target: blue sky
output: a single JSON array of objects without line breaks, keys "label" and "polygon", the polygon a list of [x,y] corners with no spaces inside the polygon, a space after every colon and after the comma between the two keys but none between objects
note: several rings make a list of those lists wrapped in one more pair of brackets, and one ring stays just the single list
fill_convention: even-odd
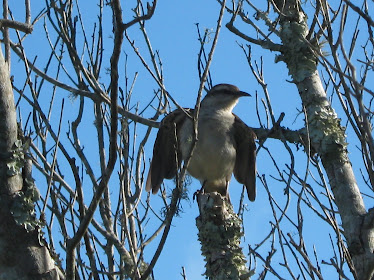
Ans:
[{"label": "blue sky", "polygon": [[[205,28],[215,29],[220,7],[217,1],[179,1],[159,1],[153,20],[146,22],[146,28],[154,50],[158,50],[162,60],[165,87],[181,106],[191,107],[195,104],[199,82],[197,67],[197,56],[200,46],[197,36],[196,22],[203,32]],[[184,212],[178,217],[174,218],[168,240],[155,269],[156,279],[181,279],[181,267],[185,266],[188,279],[203,279],[204,263],[197,238],[195,219],[198,215],[197,204],[192,201],[192,195],[199,186],[198,181],[193,181],[189,191],[190,200],[182,203]],[[261,101],[264,97],[261,89],[253,77],[244,54],[239,45],[247,43],[234,35],[223,26],[220,34],[211,69],[213,84],[230,83],[251,94],[252,98],[242,98],[234,111],[248,126],[259,127],[256,111],[256,94],[263,120],[265,120]],[[288,71],[283,63],[274,64],[275,54],[253,46],[253,59],[259,61],[262,56],[264,64],[264,73],[276,119],[283,112],[287,113],[281,125],[297,130],[303,126],[303,116],[299,114],[301,107],[297,89],[289,80]],[[261,241],[263,236],[269,230],[272,214],[265,189],[258,180],[258,195],[255,202],[251,203],[245,198],[248,210],[244,215],[245,234],[244,251],[247,252],[247,243],[252,246]],[[128,43],[125,42],[122,55],[128,54],[127,72],[131,80],[135,72],[139,72],[131,105],[138,105],[141,110],[146,105],[142,102],[151,97],[157,85],[144,70],[139,60],[133,53]],[[305,220],[305,238],[315,245],[321,259],[328,260],[332,255],[327,225],[317,220],[317,215],[306,209]],[[278,177],[278,173],[272,165],[271,159],[263,149],[258,155],[258,171],[260,176],[265,175],[269,182],[273,196],[279,199],[281,205],[285,204],[284,186],[275,180],[271,180],[271,176]],[[49,51],[45,42],[37,42],[39,36],[45,40],[41,21],[35,31],[25,42],[27,53],[30,57],[38,54],[38,61],[45,59],[41,54],[44,50]],[[79,102],[68,98],[69,92],[58,91],[52,120],[59,120],[59,102],[65,97],[65,130],[68,127],[67,119],[76,112]],[[90,145],[94,131],[90,115],[92,108],[85,111],[87,127],[83,134],[82,141],[85,145],[90,160],[97,161],[95,146]],[[282,170],[286,169],[284,165],[290,163],[290,156],[278,141],[268,140],[267,145],[274,157],[278,160]],[[97,6],[80,1],[81,10],[88,31],[96,20]],[[137,26],[132,26],[128,32],[148,61],[146,50]],[[238,209],[238,201],[242,187],[233,179],[229,190],[235,209]],[[306,155],[300,151],[296,153],[296,166],[302,175],[306,167]],[[104,47],[107,52],[111,52],[111,21],[106,21],[106,42]],[[152,145],[157,132],[154,128],[146,149],[146,163],[150,159],[152,152]],[[296,217],[296,197],[292,198],[288,214],[292,218]],[[161,205],[157,195],[151,197],[151,205],[160,211]],[[355,149],[350,146],[351,155],[357,163],[360,157]],[[21,65],[13,55],[13,75]],[[144,112],[143,117],[152,117],[155,111],[149,108]],[[132,17],[129,7],[123,5],[125,16]],[[250,28],[240,25],[250,36],[256,36]],[[158,226],[157,219],[149,221],[149,227]],[[150,257],[156,243],[145,250]],[[285,222],[285,230],[289,229],[296,237],[297,233]],[[169,189],[173,188],[173,180],[165,181]],[[108,85],[110,77],[102,77],[102,82]],[[331,269],[324,265],[323,270],[328,276]],[[258,262],[257,273],[262,270],[262,263]],[[274,263],[282,262],[281,257],[277,256]],[[226,13],[223,23],[227,22],[230,18]],[[124,84],[124,71],[119,83]],[[106,7],[105,12],[108,17],[111,11]],[[43,188],[43,180],[36,184]],[[139,128],[139,134],[144,133],[144,128]],[[323,191],[316,186],[317,193]],[[108,65],[109,55],[104,63]],[[356,177],[359,168],[355,166]],[[277,266],[280,272],[285,269]],[[51,93],[45,91],[46,97]],[[337,106],[337,112],[342,110]],[[290,146],[295,151],[296,147]]]}]

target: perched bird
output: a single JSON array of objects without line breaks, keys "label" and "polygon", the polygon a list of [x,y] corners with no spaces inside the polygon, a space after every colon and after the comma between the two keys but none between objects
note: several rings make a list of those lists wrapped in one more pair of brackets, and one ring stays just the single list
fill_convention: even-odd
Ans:
[{"label": "perched bird", "polygon": [[[197,142],[187,169],[189,175],[200,180],[204,193],[216,192],[228,197],[228,186],[233,172],[237,181],[246,186],[248,197],[251,201],[255,201],[256,191],[256,147],[255,143],[256,135],[243,121],[231,112],[241,96],[251,96],[247,93],[239,90],[236,86],[228,84],[218,84],[209,91],[201,103],[198,119],[198,125]],[[187,159],[193,142],[193,120],[186,113],[193,115],[193,109],[177,109],[166,116],[161,123],[154,146],[152,159],[146,183],[146,190],[157,194],[164,179],[171,179],[176,175],[182,161]]]}]

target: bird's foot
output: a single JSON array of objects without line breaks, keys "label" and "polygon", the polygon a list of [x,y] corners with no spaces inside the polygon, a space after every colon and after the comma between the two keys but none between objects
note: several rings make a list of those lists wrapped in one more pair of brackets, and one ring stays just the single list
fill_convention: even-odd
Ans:
[{"label": "bird's foot", "polygon": [[195,201],[195,198],[197,200],[199,194],[204,193],[204,189],[202,187],[201,189],[196,191],[193,195],[193,201]]}]

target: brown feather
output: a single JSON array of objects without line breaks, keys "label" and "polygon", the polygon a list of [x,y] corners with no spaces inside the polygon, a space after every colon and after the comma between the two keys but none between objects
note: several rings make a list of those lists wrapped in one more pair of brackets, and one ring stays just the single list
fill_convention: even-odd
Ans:
[{"label": "brown feather", "polygon": [[234,133],[234,137],[236,145],[236,160],[234,170],[234,176],[238,182],[245,185],[247,190],[248,198],[252,201],[254,201],[256,196],[256,146],[255,141],[257,137],[253,130],[246,125],[240,118],[235,115],[235,120],[233,128]]},{"label": "brown feather", "polygon": [[[186,113],[182,109],[177,109],[166,116],[162,121],[155,142],[153,152],[153,158],[151,162],[146,184],[146,192],[152,190],[153,194],[157,193],[164,179],[171,179],[176,175],[181,163],[181,153],[179,147],[178,149],[179,142],[177,138],[177,132],[187,117]],[[191,112],[193,110],[185,109],[185,111]]]}]

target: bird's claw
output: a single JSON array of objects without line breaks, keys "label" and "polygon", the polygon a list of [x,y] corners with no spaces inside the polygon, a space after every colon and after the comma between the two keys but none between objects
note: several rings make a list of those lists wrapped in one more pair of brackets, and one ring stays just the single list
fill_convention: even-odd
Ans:
[{"label": "bird's claw", "polygon": [[201,188],[201,189],[194,192],[193,197],[193,201],[195,201],[195,198],[197,200],[198,195],[202,193],[204,193],[203,188]]}]

